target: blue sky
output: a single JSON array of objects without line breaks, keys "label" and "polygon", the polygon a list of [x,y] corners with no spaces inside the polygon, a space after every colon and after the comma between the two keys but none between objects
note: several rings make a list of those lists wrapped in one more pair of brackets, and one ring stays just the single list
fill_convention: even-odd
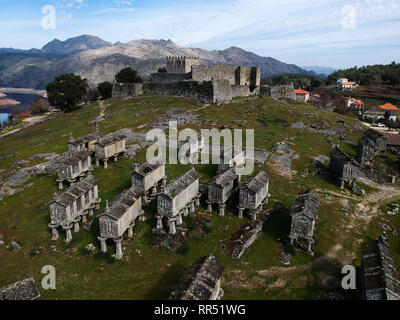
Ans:
[{"label": "blue sky", "polygon": [[[198,47],[211,50],[237,46],[263,56],[269,56],[285,62],[300,65],[343,67],[399,61],[400,51],[400,0],[223,0],[204,0],[200,1],[178,0],[25,0],[0,0],[0,47],[11,47],[27,49],[34,47],[39,48],[55,38],[62,40],[82,34],[95,35],[113,43],[118,41],[125,42],[136,39],[170,39],[182,46]],[[42,8],[47,5],[55,6],[56,12],[56,29],[43,29],[42,24]]]}]

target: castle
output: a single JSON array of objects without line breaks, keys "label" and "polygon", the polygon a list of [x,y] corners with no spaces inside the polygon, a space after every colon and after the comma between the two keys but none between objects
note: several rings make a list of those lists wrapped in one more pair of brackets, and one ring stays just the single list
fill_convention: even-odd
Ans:
[{"label": "castle", "polygon": [[240,66],[233,66],[220,64],[210,65],[200,65],[200,58],[180,56],[181,57],[166,57],[167,73],[160,72],[151,74],[150,82],[132,84],[118,83],[114,83],[113,90],[113,98],[118,98],[128,96],[137,96],[142,94],[163,95],[171,95],[187,97],[209,103],[218,104],[229,103],[233,98],[240,97],[245,97],[259,94],[261,78],[261,71],[260,67]]}]

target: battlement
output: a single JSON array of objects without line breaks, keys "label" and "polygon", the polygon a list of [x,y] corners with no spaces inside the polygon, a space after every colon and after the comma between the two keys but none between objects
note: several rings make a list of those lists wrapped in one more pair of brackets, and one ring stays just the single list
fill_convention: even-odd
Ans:
[{"label": "battlement", "polygon": [[168,73],[190,73],[193,65],[200,65],[200,59],[195,57],[181,56],[171,56],[166,58],[167,70]]}]

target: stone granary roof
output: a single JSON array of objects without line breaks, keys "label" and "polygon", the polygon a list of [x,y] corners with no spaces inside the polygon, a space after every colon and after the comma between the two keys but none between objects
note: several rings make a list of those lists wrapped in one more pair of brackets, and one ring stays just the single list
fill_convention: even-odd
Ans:
[{"label": "stone granary roof", "polygon": [[74,165],[80,161],[81,161],[88,158],[92,153],[91,152],[87,150],[82,150],[84,151],[74,152],[70,152],[66,153],[64,157],[61,161],[64,163],[71,165]]},{"label": "stone granary roof", "polygon": [[185,275],[178,282],[176,290],[172,292],[169,299],[176,300],[209,300],[213,294],[216,286],[225,268],[224,264],[219,261],[211,254],[197,260],[189,269]]},{"label": "stone granary roof", "polygon": [[105,147],[113,144],[119,141],[125,140],[127,139],[125,135],[120,133],[116,133],[114,134],[105,136],[105,137],[100,138],[97,142],[98,145]]},{"label": "stone granary roof", "polygon": [[237,232],[232,235],[229,241],[229,244],[231,248],[231,255],[232,259],[239,259],[243,254],[246,249],[258,238],[262,231],[263,226],[263,222],[260,220],[255,220],[257,221],[252,221],[241,225]]},{"label": "stone granary roof", "polygon": [[114,200],[110,206],[107,205],[105,209],[99,216],[107,216],[116,221],[123,216],[132,205],[141,197],[143,193],[143,189],[142,189],[135,186],[123,192]]},{"label": "stone granary roof", "polygon": [[378,239],[364,246],[362,261],[361,266],[362,270],[363,290],[363,298],[367,300],[400,300],[400,282],[398,281],[397,268],[392,256],[389,242],[386,235],[382,234]]},{"label": "stone granary roof", "polygon": [[346,163],[350,163],[355,162],[354,159],[344,152],[338,148],[334,148],[336,149],[332,150],[331,155],[332,156],[334,157],[342,163],[344,164]]},{"label": "stone granary roof", "polygon": [[265,185],[269,183],[269,177],[267,173],[263,171],[260,171],[260,172],[253,174],[246,179],[246,180],[242,182],[240,187],[242,188],[246,188],[254,192],[255,193],[259,192]]},{"label": "stone granary roof", "polygon": [[77,146],[80,145],[85,144],[85,143],[99,139],[102,135],[98,132],[94,132],[96,133],[91,133],[87,135],[73,139],[71,136],[71,140],[67,143],[69,144]]},{"label": "stone granary roof", "polygon": [[135,172],[143,176],[146,176],[164,164],[155,164],[145,163],[141,165],[135,164],[133,164],[134,172]]},{"label": "stone granary roof", "polygon": [[60,194],[55,194],[53,198],[53,202],[59,203],[61,205],[65,207],[66,207],[73,203],[76,199],[80,197],[91,189],[97,184],[97,180],[92,176],[89,176],[84,179],[78,182],[70,187],[64,192]]},{"label": "stone granary roof", "polygon": [[38,289],[35,284],[34,278],[32,277],[26,279],[4,287],[0,288],[0,300],[34,300],[40,297],[40,293]]},{"label": "stone granary roof", "polygon": [[300,193],[297,198],[291,210],[291,215],[303,215],[313,220],[317,219],[320,199],[319,195],[311,190],[307,190]]},{"label": "stone granary roof", "polygon": [[199,179],[200,178],[200,174],[193,168],[181,176],[180,176],[174,180],[164,188],[164,190],[162,193],[172,199],[174,198],[195,181]]},{"label": "stone granary roof", "polygon": [[215,176],[210,180],[209,184],[215,184],[222,187],[223,188],[228,185],[232,183],[237,177],[235,168],[231,168],[229,169],[224,171]]}]

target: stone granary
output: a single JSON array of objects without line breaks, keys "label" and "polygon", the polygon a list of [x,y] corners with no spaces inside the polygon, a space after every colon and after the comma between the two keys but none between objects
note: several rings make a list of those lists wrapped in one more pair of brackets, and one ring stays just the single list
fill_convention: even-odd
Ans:
[{"label": "stone granary", "polygon": [[239,175],[239,181],[240,179],[240,173],[246,163],[246,159],[245,152],[244,148],[237,147],[233,146],[224,146],[224,150],[222,150],[220,154],[220,158],[218,168],[218,173],[222,172],[230,168],[234,168],[235,166],[237,175]]},{"label": "stone granary", "polygon": [[87,150],[82,150],[84,151],[68,152],[62,156],[57,168],[58,174],[57,182],[59,183],[59,189],[62,190],[64,186],[63,183],[67,182],[70,184],[74,183],[79,178],[84,176],[88,173],[93,169],[91,162],[91,152]]},{"label": "stone granary", "polygon": [[341,189],[344,189],[346,183],[353,186],[357,179],[359,172],[359,166],[357,162],[347,154],[338,148],[335,148],[331,153],[330,163],[329,168],[333,177],[337,182]]},{"label": "stone granary", "polygon": [[369,140],[370,144],[374,146],[377,153],[378,152],[382,152],[386,151],[387,144],[387,140],[385,136],[382,134],[372,129],[370,129],[366,131],[364,135],[364,138]]},{"label": "stone granary", "polygon": [[357,160],[359,163],[361,168],[372,167],[376,152],[375,145],[371,144],[370,140],[363,137],[359,142],[357,149]]},{"label": "stone granary", "polygon": [[390,244],[385,234],[382,234],[378,239],[365,245],[363,249],[363,254],[361,262],[361,299],[366,300],[400,300],[400,283],[398,279],[397,268],[392,256],[391,251]]},{"label": "stone granary", "polygon": [[219,206],[219,215],[224,217],[225,211],[226,203],[233,194],[235,189],[239,183],[238,177],[235,168],[230,168],[213,177],[208,184],[208,190],[207,211],[210,212],[212,211],[212,204],[217,203]]},{"label": "stone granary", "polygon": [[132,185],[143,189],[143,196],[145,203],[147,200],[147,193],[150,189],[153,195],[157,193],[157,187],[161,181],[163,186],[165,186],[167,181],[167,177],[165,173],[165,164],[153,164],[147,163],[140,165],[134,162],[133,166],[132,179]]},{"label": "stone granary", "polygon": [[223,296],[224,292],[221,288],[221,277],[225,268],[224,264],[217,259],[211,254],[211,255],[200,258],[191,266],[187,272],[179,281],[174,291],[170,295],[169,299],[172,300],[220,300]]},{"label": "stone granary", "polygon": [[239,230],[232,235],[229,242],[231,253],[232,259],[240,259],[244,253],[246,249],[250,247],[259,236],[261,235],[263,227],[263,222],[259,220],[248,222],[240,226]]},{"label": "stone granary", "polygon": [[253,221],[257,219],[257,213],[261,211],[264,204],[267,203],[270,196],[269,192],[269,181],[270,179],[267,173],[263,171],[261,171],[250,176],[244,181],[240,184],[239,193],[239,202],[238,206],[239,212],[239,218],[243,218],[243,213],[245,209],[249,209],[251,213]]},{"label": "stone granary", "polygon": [[0,288],[0,300],[12,300],[17,301],[34,300],[40,297],[40,292],[35,284],[35,279],[32,277],[26,279],[4,287]]},{"label": "stone granary", "polygon": [[123,257],[122,248],[123,235],[128,230],[128,237],[133,238],[133,229],[136,219],[144,214],[142,207],[142,198],[143,190],[142,188],[132,187],[121,194],[114,200],[110,206],[108,204],[108,200],[105,209],[99,216],[100,235],[98,239],[101,245],[101,252],[105,253],[107,251],[106,242],[107,239],[113,239],[116,245],[116,250],[115,259],[119,260]]},{"label": "stone granary", "polygon": [[95,152],[96,166],[99,166],[100,160],[103,162],[105,170],[108,167],[108,160],[113,157],[115,162],[118,160],[118,156],[126,152],[126,136],[122,134],[112,134],[114,135],[109,135],[99,139],[98,140],[95,145]]},{"label": "stone granary", "polygon": [[164,187],[162,187],[162,191],[157,197],[157,206],[158,210],[157,215],[157,223],[156,230],[163,230],[163,218],[168,219],[169,233],[173,235],[176,234],[176,225],[179,226],[183,224],[182,216],[188,216],[189,210],[194,213],[195,207],[200,205],[200,199],[201,195],[199,191],[199,184],[200,174],[196,172],[193,167],[191,170],[172,181],[171,183]]},{"label": "stone granary", "polygon": [[315,223],[318,217],[318,212],[320,199],[318,194],[310,190],[299,193],[297,198],[291,210],[291,228],[289,237],[290,239],[290,243],[293,247],[295,241],[296,241],[300,238],[307,240],[307,252],[313,256],[313,253],[311,247],[314,242],[313,237]]},{"label": "stone granary", "polygon": [[72,134],[70,134],[70,140],[68,144],[69,151],[79,151],[88,150],[92,152],[96,151],[95,150],[95,145],[97,142],[101,137],[101,133],[97,131],[81,137],[75,138],[72,137]]},{"label": "stone granary", "polygon": [[55,194],[51,203],[50,204],[50,216],[51,222],[49,226],[52,230],[52,240],[54,241],[59,238],[57,228],[61,226],[66,232],[66,243],[70,242],[72,239],[71,229],[74,228],[74,232],[79,232],[79,223],[81,219],[84,224],[87,219],[87,215],[92,216],[94,209],[99,209],[99,205],[102,199],[99,199],[97,181],[93,176],[89,176],[71,186],[64,192],[60,194]]}]

